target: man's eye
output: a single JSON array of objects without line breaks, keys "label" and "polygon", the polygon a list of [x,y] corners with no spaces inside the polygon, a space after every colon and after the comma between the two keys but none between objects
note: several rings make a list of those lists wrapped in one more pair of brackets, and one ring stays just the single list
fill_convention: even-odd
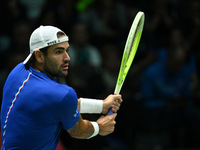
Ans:
[{"label": "man's eye", "polygon": [[61,54],[63,52],[61,51],[56,51],[56,54]]}]

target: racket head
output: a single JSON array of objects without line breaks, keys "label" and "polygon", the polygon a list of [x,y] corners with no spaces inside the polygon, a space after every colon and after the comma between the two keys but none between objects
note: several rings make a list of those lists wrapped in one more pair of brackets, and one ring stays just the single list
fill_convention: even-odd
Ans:
[{"label": "racket head", "polygon": [[139,11],[134,19],[129,32],[125,46],[122,59],[119,73],[115,89],[114,93],[117,94],[119,94],[121,90],[123,84],[125,80],[127,74],[131,66],[133,60],[135,56],[137,49],[138,48],[142,33],[144,24],[145,16],[143,12]]},{"label": "racket head", "polygon": [[[128,35],[124,50],[122,59],[119,73],[115,89],[114,94],[119,94],[121,90],[123,84],[127,74],[131,66],[133,60],[135,56],[137,49],[138,48],[142,33],[144,24],[145,16],[143,12],[139,11],[136,16],[134,20],[133,21],[131,28]],[[110,108],[107,114],[108,115],[112,114],[112,108]]]}]

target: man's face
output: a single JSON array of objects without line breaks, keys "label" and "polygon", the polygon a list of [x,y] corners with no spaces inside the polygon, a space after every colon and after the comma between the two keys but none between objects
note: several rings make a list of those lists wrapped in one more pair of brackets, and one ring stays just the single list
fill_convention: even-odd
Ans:
[{"label": "man's face", "polygon": [[47,56],[44,57],[44,61],[43,66],[44,71],[49,77],[53,79],[53,78],[58,77],[63,77],[67,75],[68,73],[68,69],[70,58],[68,54],[69,48],[69,43],[67,42],[62,42],[64,43],[59,43],[52,46],[48,48]]}]

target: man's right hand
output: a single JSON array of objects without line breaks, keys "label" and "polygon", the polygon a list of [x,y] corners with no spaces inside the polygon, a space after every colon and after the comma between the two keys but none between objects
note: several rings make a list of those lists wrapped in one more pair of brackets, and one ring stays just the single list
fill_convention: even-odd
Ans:
[{"label": "man's right hand", "polygon": [[101,116],[96,122],[98,123],[99,127],[99,135],[104,136],[105,136],[112,133],[113,132],[114,132],[116,122],[115,119],[117,115],[117,113],[112,113],[114,114],[103,116]]}]

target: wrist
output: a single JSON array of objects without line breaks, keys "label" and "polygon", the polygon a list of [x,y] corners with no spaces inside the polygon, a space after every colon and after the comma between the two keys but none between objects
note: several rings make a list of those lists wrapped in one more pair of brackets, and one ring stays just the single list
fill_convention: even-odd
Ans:
[{"label": "wrist", "polygon": [[93,134],[89,137],[86,139],[89,139],[99,134],[99,126],[97,122],[90,122],[92,125],[94,129],[94,130]]},{"label": "wrist", "polygon": [[105,114],[107,113],[109,108],[110,108],[108,102],[104,100],[103,101],[103,106],[102,113]]}]

